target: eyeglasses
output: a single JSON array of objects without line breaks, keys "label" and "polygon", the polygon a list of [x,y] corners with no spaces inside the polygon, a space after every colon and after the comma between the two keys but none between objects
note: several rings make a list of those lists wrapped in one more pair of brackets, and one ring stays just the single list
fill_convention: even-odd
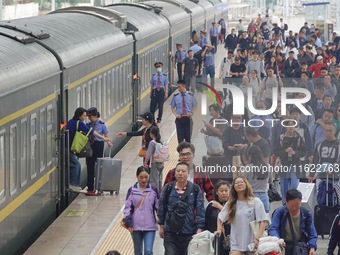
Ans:
[{"label": "eyeglasses", "polygon": [[244,184],[246,182],[242,181],[238,181],[240,182],[235,182],[235,185]]},{"label": "eyeglasses", "polygon": [[191,156],[191,152],[186,152],[188,153],[180,153],[179,156],[182,157],[187,157]]}]

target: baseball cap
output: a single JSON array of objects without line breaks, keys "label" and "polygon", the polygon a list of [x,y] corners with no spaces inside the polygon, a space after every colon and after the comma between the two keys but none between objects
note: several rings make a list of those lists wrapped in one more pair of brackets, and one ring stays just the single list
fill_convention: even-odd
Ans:
[{"label": "baseball cap", "polygon": [[150,112],[146,112],[143,114],[139,116],[146,120],[150,123],[153,123],[154,121],[154,117],[152,113]]},{"label": "baseball cap", "polygon": [[318,55],[317,60],[319,60],[323,59],[323,56],[319,56]]}]

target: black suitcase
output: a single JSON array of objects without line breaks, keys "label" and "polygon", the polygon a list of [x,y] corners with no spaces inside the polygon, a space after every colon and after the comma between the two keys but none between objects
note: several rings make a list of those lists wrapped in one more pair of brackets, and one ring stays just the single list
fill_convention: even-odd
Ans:
[{"label": "black suitcase", "polygon": [[231,184],[233,176],[232,172],[231,172],[226,163],[226,160],[224,156],[203,156],[202,159],[202,171],[204,171],[208,173],[213,184],[215,186],[218,181],[221,180],[227,180]]},{"label": "black suitcase", "polygon": [[[321,235],[322,239],[324,239],[324,235],[329,234],[330,234],[330,230],[333,222],[335,218],[339,213],[338,199],[334,200],[338,202],[333,206],[328,206],[328,194],[326,197],[326,205],[316,205],[314,209],[314,222],[316,230],[318,235]],[[327,183],[326,187],[328,188],[328,183],[329,181],[328,174],[326,179]],[[333,177],[333,184],[334,182],[334,175]]]}]

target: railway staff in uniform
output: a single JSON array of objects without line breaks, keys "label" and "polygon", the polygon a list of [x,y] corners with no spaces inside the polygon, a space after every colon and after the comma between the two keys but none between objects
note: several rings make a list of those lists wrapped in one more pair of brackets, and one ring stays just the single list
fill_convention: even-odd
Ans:
[{"label": "railway staff in uniform", "polygon": [[207,44],[209,43],[207,38],[206,37],[206,32],[202,30],[201,32],[200,30],[199,45],[202,49],[206,44]]},{"label": "railway staff in uniform", "polygon": [[187,55],[186,51],[182,49],[182,44],[176,44],[177,52],[176,50],[175,57],[175,62],[174,69],[178,68],[177,69],[178,76],[178,80],[182,80],[183,79],[182,72],[182,62],[187,56]]},{"label": "railway staff in uniform", "polygon": [[212,23],[212,28],[210,30],[210,37],[211,45],[215,47],[215,51],[217,51],[217,42],[218,34],[218,30],[217,26],[215,22]]},{"label": "railway staff in uniform", "polygon": [[177,135],[178,143],[180,143],[185,140],[185,141],[190,143],[191,139],[191,134],[193,122],[191,117],[195,108],[197,105],[196,99],[192,93],[186,90],[185,82],[186,81],[182,80],[177,81],[179,93],[175,94],[171,102],[171,107],[172,111],[176,118],[175,122],[176,124]]},{"label": "railway staff in uniform", "polygon": [[[86,134],[89,132],[90,131],[89,135],[92,136],[98,137],[107,142],[109,142],[110,141],[108,137],[105,137],[101,135],[96,131],[92,129],[91,132],[90,130],[90,129],[84,122],[86,118],[87,113],[86,109],[85,109],[81,107],[77,108],[72,119],[68,121],[66,128],[69,132],[69,147],[70,149],[76,132],[80,131]],[[80,184],[80,180],[81,166],[76,154],[70,151],[70,183],[69,188],[75,190],[81,190]],[[77,123],[79,120],[78,129],[77,131],[76,129]]]},{"label": "railway staff in uniform", "polygon": [[[95,194],[94,185],[94,179],[95,163],[97,159],[103,157],[104,145],[104,140],[100,138],[92,136],[90,139],[92,150],[93,148],[93,153],[92,157],[86,157],[87,173],[87,195],[91,195]],[[104,122],[99,119],[100,115],[95,106],[87,110],[87,115],[90,121],[87,125],[95,131],[104,136],[108,138],[108,130]],[[107,143],[110,149],[112,148],[112,144],[109,140]]]},{"label": "railway staff in uniform", "polygon": [[151,87],[150,92],[150,99],[151,97],[150,106],[150,111],[154,116],[156,109],[157,105],[159,110],[158,113],[157,123],[160,123],[162,119],[163,112],[164,98],[165,100],[168,96],[168,87],[169,81],[167,75],[163,73],[162,72],[163,63],[159,62],[157,62],[153,65],[156,67],[157,73],[152,75],[150,82]]}]

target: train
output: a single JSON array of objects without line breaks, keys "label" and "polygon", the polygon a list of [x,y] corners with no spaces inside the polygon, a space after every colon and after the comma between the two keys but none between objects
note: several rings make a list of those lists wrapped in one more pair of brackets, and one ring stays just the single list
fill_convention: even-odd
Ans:
[{"label": "train", "polygon": [[[177,78],[172,66],[172,62],[176,43],[182,43],[184,48],[188,49],[192,30],[209,30],[212,22],[228,16],[228,6],[226,0],[169,0],[161,1],[152,0],[135,3],[120,3],[102,7],[72,7],[58,10],[42,16],[0,22],[0,214],[0,254],[21,254],[68,205],[76,195],[67,191],[68,164],[67,159],[68,150],[65,145],[68,135],[65,125],[72,116],[77,107],[91,108],[95,106],[101,114],[101,119],[106,123],[114,147],[111,151],[111,157],[128,141],[114,136],[116,132],[136,130],[139,128],[138,115],[149,110],[149,81],[154,71],[154,63],[159,61],[164,63],[163,69],[172,85]],[[82,184],[86,184],[86,168],[84,159],[80,159],[82,166]],[[105,154],[110,154],[106,147]]]}]

